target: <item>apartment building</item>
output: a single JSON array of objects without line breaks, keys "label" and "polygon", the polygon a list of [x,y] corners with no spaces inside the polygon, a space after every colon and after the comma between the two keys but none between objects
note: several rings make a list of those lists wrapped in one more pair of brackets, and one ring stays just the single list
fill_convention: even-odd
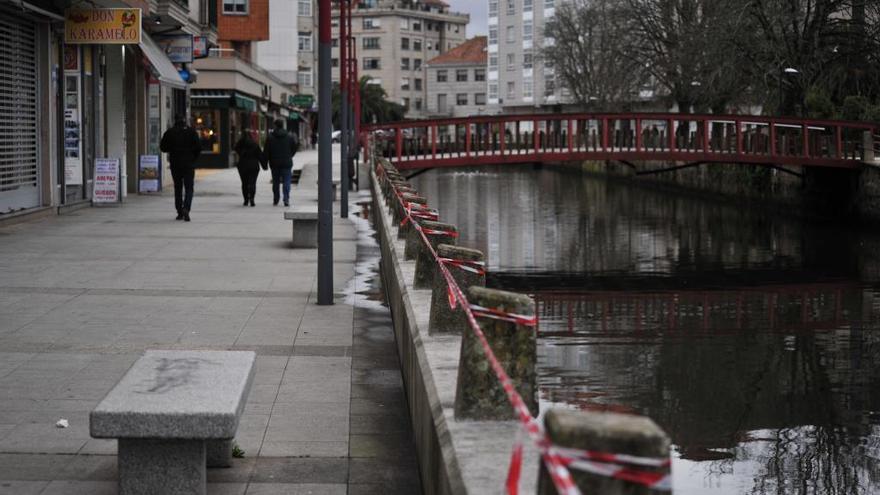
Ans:
[{"label": "apartment building", "polygon": [[[355,39],[359,76],[370,76],[373,84],[381,84],[391,101],[397,102],[407,107],[407,118],[420,118],[427,114],[427,61],[454,48],[466,40],[466,28],[470,15],[448,11],[450,6],[441,0],[430,0],[419,2],[409,2],[402,0],[366,0],[352,10],[352,34]],[[338,11],[334,11],[333,25],[332,70],[334,82],[338,81],[339,53],[338,39],[339,33]]]},{"label": "apartment building", "polygon": [[427,62],[427,105],[426,114],[430,117],[462,117],[486,113],[487,97],[486,88],[487,36],[477,36],[432,59]]},{"label": "apartment building", "polygon": [[540,49],[554,41],[543,36],[546,21],[555,15],[556,0],[489,0],[488,7],[487,87],[488,99],[491,113],[516,113],[552,110],[556,106],[570,102],[569,92],[561,87],[552,67],[546,66],[539,58]]}]

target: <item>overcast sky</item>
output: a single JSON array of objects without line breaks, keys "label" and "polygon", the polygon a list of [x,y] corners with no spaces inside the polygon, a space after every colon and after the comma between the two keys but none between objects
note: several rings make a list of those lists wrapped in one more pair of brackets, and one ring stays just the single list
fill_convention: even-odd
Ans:
[{"label": "overcast sky", "polygon": [[450,10],[470,14],[470,22],[467,27],[467,34],[469,38],[478,35],[487,35],[487,20],[488,0],[446,0],[450,5]]}]

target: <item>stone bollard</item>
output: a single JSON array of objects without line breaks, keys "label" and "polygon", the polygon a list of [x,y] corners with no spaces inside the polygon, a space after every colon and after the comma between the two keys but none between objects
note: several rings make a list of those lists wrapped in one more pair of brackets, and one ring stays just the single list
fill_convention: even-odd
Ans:
[{"label": "stone bollard", "polygon": [[[404,257],[405,260],[415,260],[422,248],[423,242],[418,230],[414,228],[409,228],[405,242]],[[423,228],[427,228],[431,230],[441,230],[445,231],[450,230],[455,231],[456,227],[452,225],[448,224],[420,219],[416,219],[418,224]],[[441,243],[454,244],[456,239],[452,236],[438,235],[425,235],[434,247]]]},{"label": "stone bollard", "polygon": [[[467,329],[463,331],[454,409],[456,420],[509,420],[517,418],[497,377],[487,361],[482,346],[472,330]],[[496,319],[478,318],[480,326],[501,366],[505,369],[532,415],[536,415],[538,411],[536,395],[536,332],[534,328]],[[469,301],[474,304],[524,316],[534,316],[535,306],[531,298],[525,295],[478,287],[470,287],[467,292]]]},{"label": "stone bollard", "polygon": [[415,191],[413,187],[409,184],[405,182],[390,181],[387,186],[383,192],[387,203],[390,205],[397,203],[396,194],[397,193],[409,192],[414,193]]},{"label": "stone bollard", "polygon": [[[416,289],[428,289],[432,288],[437,262],[425,246],[423,242],[418,242],[415,256],[416,262],[413,286]],[[424,229],[430,231],[435,231],[435,233],[426,233],[426,237],[435,251],[437,250],[440,244],[455,245],[458,236],[457,229],[454,225],[445,223],[423,220],[418,224]],[[416,230],[411,228],[410,230],[417,233]]]},{"label": "stone bollard", "polygon": [[[400,224],[407,215],[407,213],[401,201],[395,201],[392,206],[395,225],[400,226]],[[401,194],[401,198],[403,202],[420,204],[424,205],[427,204],[427,200],[419,195],[412,193],[406,192]]]},{"label": "stone bollard", "polygon": [[[449,304],[446,279],[440,273],[439,266],[435,266],[433,279],[432,296],[429,320],[429,334],[445,333],[450,334],[460,334],[467,325],[467,318],[461,308],[452,309]],[[482,251],[452,245],[440,244],[437,248],[438,255],[442,258],[469,261],[485,261]],[[472,286],[485,287],[485,274],[478,274],[455,266],[447,265],[448,270],[460,288],[464,290]]]},{"label": "stone bollard", "polygon": [[[664,431],[649,418],[644,416],[602,412],[583,412],[561,409],[550,409],[544,417],[545,429],[551,443],[558,446],[614,454],[621,454],[662,459],[668,459],[670,455],[670,441]],[[576,470],[570,471],[581,492],[600,495],[654,495],[660,492],[642,485]],[[557,492],[542,461],[539,472],[538,495],[555,495]],[[667,465],[665,468],[651,468],[639,467],[640,470],[652,470],[667,474],[671,471]]]}]

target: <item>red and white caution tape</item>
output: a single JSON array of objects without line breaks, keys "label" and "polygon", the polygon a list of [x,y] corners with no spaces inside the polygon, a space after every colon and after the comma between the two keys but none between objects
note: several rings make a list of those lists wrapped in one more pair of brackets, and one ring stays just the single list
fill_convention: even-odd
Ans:
[{"label": "red and white caution tape", "polygon": [[486,272],[485,267],[485,263],[481,261],[463,260],[447,258],[441,258],[437,258],[439,262],[447,265],[454,266],[462,270],[480,275],[484,275]]},{"label": "red and white caution tape", "polygon": [[529,316],[512,313],[503,311],[496,308],[489,308],[474,304],[470,304],[470,309],[475,316],[500,320],[520,325],[534,327],[537,323],[537,317],[533,315]]}]

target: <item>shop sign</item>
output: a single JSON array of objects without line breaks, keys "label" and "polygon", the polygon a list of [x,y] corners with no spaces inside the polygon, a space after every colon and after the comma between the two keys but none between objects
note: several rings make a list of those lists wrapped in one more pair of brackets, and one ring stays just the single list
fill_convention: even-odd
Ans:
[{"label": "shop sign", "polygon": [[109,8],[107,9],[68,9],[65,14],[65,44],[138,44],[141,40],[141,8]]},{"label": "shop sign", "polygon": [[192,56],[196,59],[208,57],[209,54],[208,49],[208,42],[206,36],[195,36],[191,39],[193,40]]},{"label": "shop sign", "polygon": [[111,158],[96,158],[95,163],[93,202],[96,204],[104,204],[115,203],[119,201],[119,159]]},{"label": "shop sign", "polygon": [[172,63],[192,63],[194,56],[194,40],[192,35],[188,34],[156,37],[154,39],[161,47]]},{"label": "shop sign", "polygon": [[160,180],[160,160],[158,155],[140,155],[138,176],[139,180],[139,193],[159,192]]},{"label": "shop sign", "polygon": [[314,95],[309,95],[304,94],[300,95],[293,95],[289,96],[289,104],[295,106],[303,108],[311,108],[314,101]]}]

